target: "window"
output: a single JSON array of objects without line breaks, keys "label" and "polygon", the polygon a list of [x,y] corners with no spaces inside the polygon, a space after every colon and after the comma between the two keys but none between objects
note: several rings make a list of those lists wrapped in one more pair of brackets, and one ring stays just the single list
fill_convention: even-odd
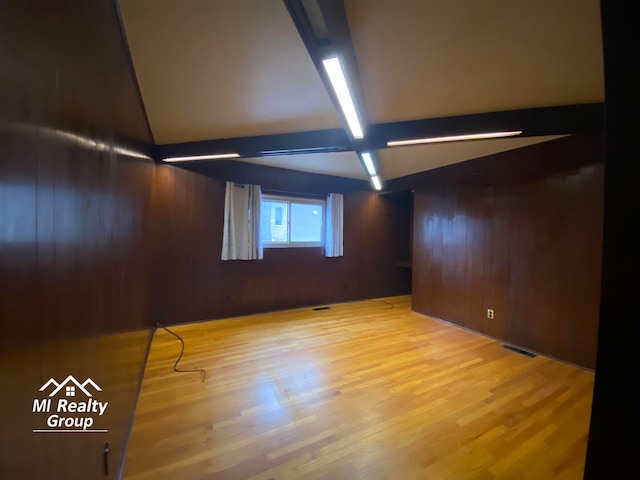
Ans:
[{"label": "window", "polygon": [[261,241],[264,248],[318,247],[324,246],[324,224],[325,204],[324,200],[288,197],[263,194],[261,206],[261,223],[260,227]]}]

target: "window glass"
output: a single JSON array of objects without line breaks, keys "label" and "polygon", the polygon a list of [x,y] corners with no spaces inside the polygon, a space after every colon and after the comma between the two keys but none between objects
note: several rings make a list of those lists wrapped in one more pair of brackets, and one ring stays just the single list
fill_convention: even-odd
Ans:
[{"label": "window glass", "polygon": [[321,205],[291,203],[291,242],[321,242],[323,210]]},{"label": "window glass", "polygon": [[261,206],[261,238],[263,244],[270,243],[275,243],[288,242],[288,204],[284,202],[267,200],[263,200]]},{"label": "window glass", "polygon": [[264,194],[261,206],[261,218],[260,231],[263,247],[271,248],[324,246],[324,224],[325,204],[324,200],[278,196]]}]

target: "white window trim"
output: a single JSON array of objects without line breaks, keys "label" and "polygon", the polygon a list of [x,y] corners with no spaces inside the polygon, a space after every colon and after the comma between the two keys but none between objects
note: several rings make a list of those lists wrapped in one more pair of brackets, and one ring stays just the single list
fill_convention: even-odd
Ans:
[{"label": "white window trim", "polygon": [[319,248],[324,247],[325,243],[326,213],[326,200],[322,198],[312,198],[270,194],[262,193],[262,201],[277,201],[289,203],[289,209],[287,217],[288,221],[287,228],[290,237],[290,224],[291,220],[290,209],[290,203],[317,205],[322,205],[321,241],[317,242],[262,242],[263,249],[282,248]]}]

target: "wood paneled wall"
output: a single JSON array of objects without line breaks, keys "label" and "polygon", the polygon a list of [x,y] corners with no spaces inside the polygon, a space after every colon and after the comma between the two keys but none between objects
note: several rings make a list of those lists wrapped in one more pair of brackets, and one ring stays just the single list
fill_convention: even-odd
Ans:
[{"label": "wood paneled wall", "polygon": [[[350,189],[365,183],[297,173],[272,175],[272,187],[314,192],[319,184],[331,191],[349,191],[346,197],[345,257],[327,260],[320,249],[268,250],[262,262],[221,262],[224,181],[166,165],[155,165],[117,152],[151,153],[153,143],[128,57],[115,2],[104,0],[86,3],[33,1],[0,6],[0,40],[2,59],[0,76],[0,311],[3,333],[0,337],[0,380],[3,426],[0,430],[0,478],[77,479],[102,478],[102,455],[105,442],[111,442],[111,479],[120,467],[153,323],[176,323],[331,302],[408,293],[410,276],[395,264],[401,251],[402,229],[408,222],[402,201]],[[71,374],[81,381],[89,377],[103,388],[99,400],[110,402],[99,426],[109,433],[79,434],[33,433],[34,428],[43,428],[46,415],[32,412],[33,400],[42,396],[38,389],[51,378],[61,381]]]},{"label": "wood paneled wall", "polygon": [[[132,73],[120,27],[115,1],[106,0],[87,2],[57,1],[2,2],[0,6],[0,271],[0,417],[0,479],[76,479],[115,478],[121,462],[151,333],[152,286],[147,272],[153,263],[148,246],[153,238],[151,208],[154,164],[117,154],[118,149],[135,150],[139,155],[151,150],[151,138]],[[70,374],[82,381],[91,377],[103,390],[93,398],[110,402],[97,428],[107,428],[109,433],[35,433],[31,430],[45,427],[46,414],[32,412],[33,400],[48,395],[37,390],[52,377],[60,382]],[[106,441],[111,442],[111,474],[103,476],[103,450]],[[80,392],[76,400],[87,400]]]},{"label": "wood paneled wall", "polygon": [[[415,194],[413,252],[413,307],[416,311],[443,319],[508,342],[590,368],[595,368],[599,311],[603,212],[603,146],[601,138],[596,136],[572,136],[439,169],[422,175]],[[496,312],[493,320],[486,318],[489,307]]]},{"label": "wood paneled wall", "polygon": [[[352,300],[410,293],[410,273],[397,265],[406,243],[409,223],[407,203],[403,198],[385,197],[373,192],[346,192],[345,199],[344,257],[326,259],[323,248],[266,249],[262,261],[221,261],[224,197],[224,181],[166,165],[157,167],[155,193],[162,222],[157,222],[159,240],[157,284],[158,299],[154,319],[162,323],[171,324]],[[300,191],[304,186],[292,181],[287,186],[294,191]],[[313,182],[314,175],[307,173],[303,183]],[[271,183],[262,181],[264,188],[275,188]]]}]

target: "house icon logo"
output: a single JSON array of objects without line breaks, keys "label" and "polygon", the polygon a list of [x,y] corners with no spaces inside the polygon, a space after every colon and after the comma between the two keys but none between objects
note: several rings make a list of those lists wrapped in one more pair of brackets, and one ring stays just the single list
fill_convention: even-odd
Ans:
[{"label": "house icon logo", "polygon": [[110,402],[92,397],[97,393],[102,392],[102,388],[89,377],[83,382],[78,381],[73,375],[68,375],[60,384],[52,377],[37,390],[43,393],[44,398],[34,398],[32,412],[37,415],[43,413],[45,417],[37,423],[44,421],[43,428],[34,428],[33,433],[107,433],[108,429],[95,427],[95,424],[104,422],[103,417]]},{"label": "house icon logo", "polygon": [[43,392],[52,384],[55,388],[49,395],[49,397],[53,397],[63,388],[65,388],[65,393],[67,397],[72,397],[76,395],[76,387],[83,392],[88,397],[94,396],[88,391],[86,387],[89,386],[98,391],[102,391],[102,389],[88,377],[83,383],[78,382],[72,375],[69,375],[63,382],[59,383],[52,378],[51,378],[38,390]]}]

